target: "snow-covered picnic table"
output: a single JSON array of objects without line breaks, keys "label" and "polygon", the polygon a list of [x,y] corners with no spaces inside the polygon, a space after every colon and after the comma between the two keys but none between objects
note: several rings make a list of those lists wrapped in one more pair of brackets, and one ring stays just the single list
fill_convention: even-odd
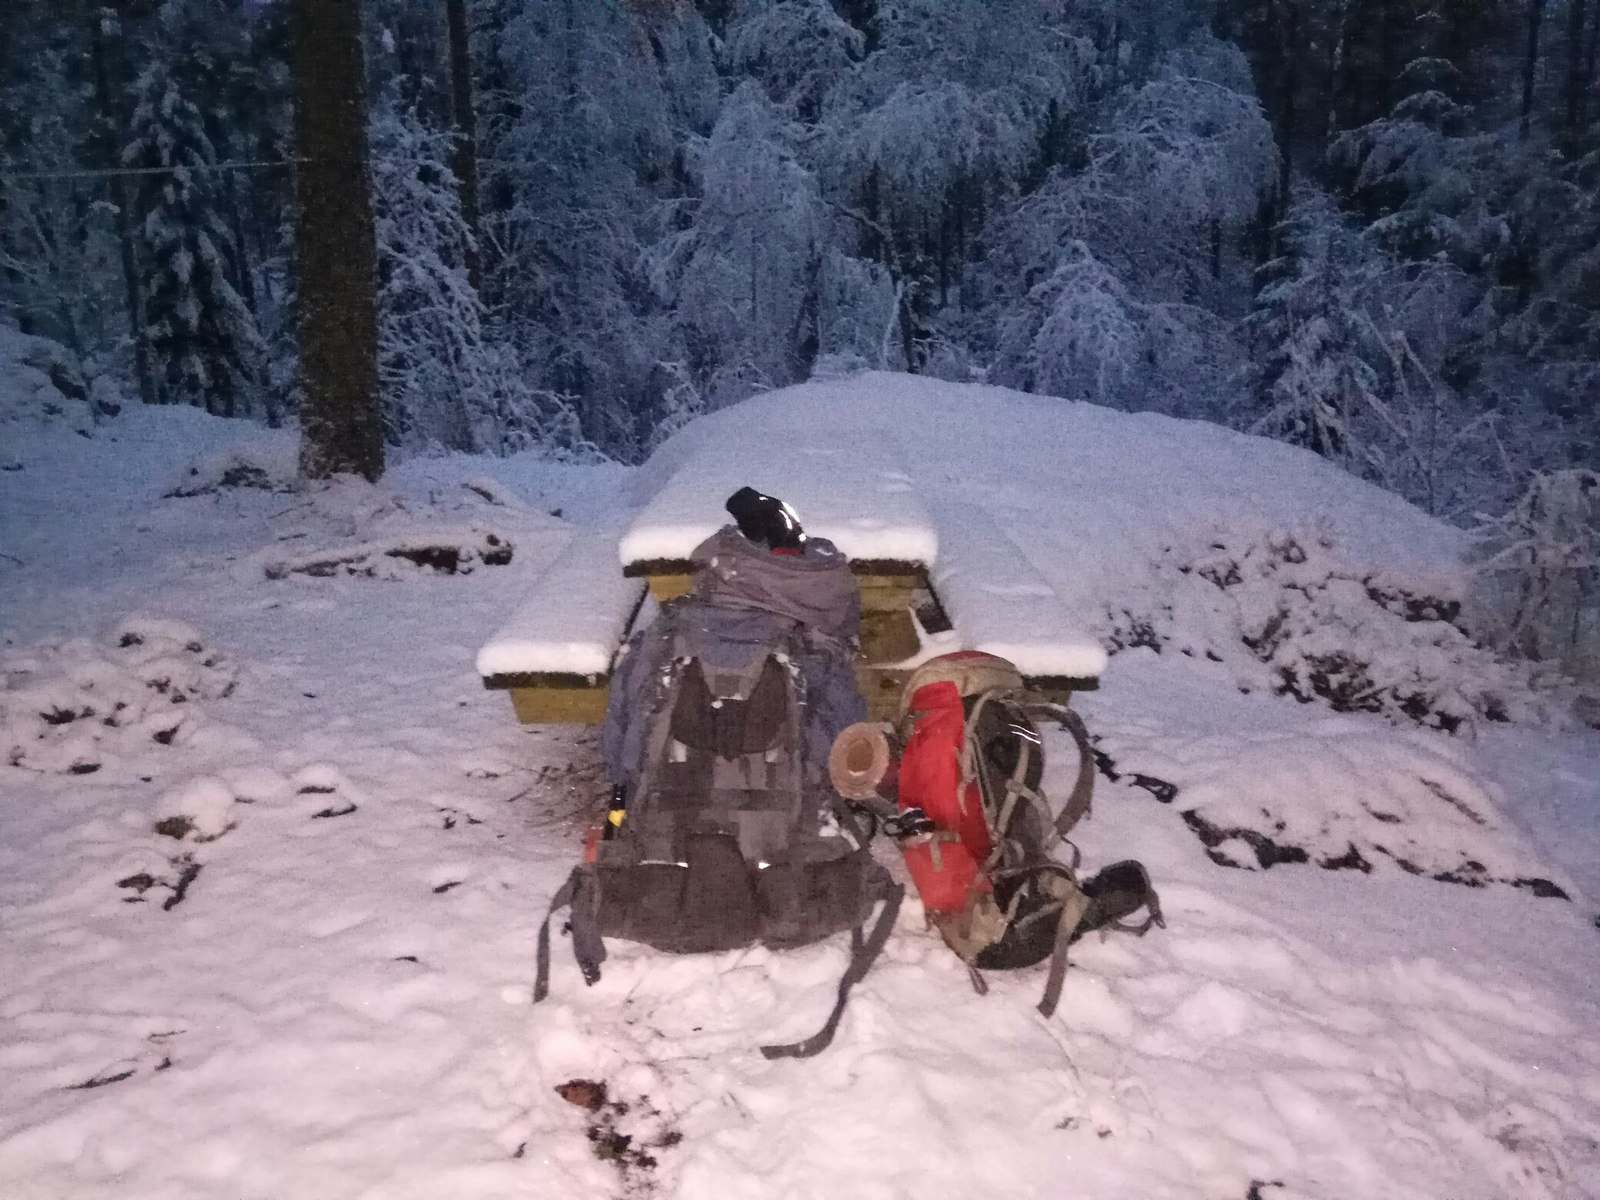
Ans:
[{"label": "snow-covered picnic table", "polygon": [[[666,477],[627,525],[582,534],[535,584],[529,598],[479,654],[478,667],[488,686],[510,689],[521,721],[596,721],[603,714],[610,663],[639,610],[646,583],[657,602],[685,593],[691,584],[690,554],[727,521],[725,499],[743,485],[787,501],[809,534],[830,539],[849,557],[862,594],[862,657],[857,676],[874,717],[892,713],[908,659],[961,646],[1008,656],[1039,687],[1058,692],[1094,686],[1106,660],[1103,649],[1083,630],[1018,546],[979,508],[944,506],[931,513],[893,435],[877,425],[770,428],[770,423],[667,448],[665,462],[645,467]],[[946,618],[948,631],[916,622],[912,610]],[[931,643],[922,635],[942,631]]]}]

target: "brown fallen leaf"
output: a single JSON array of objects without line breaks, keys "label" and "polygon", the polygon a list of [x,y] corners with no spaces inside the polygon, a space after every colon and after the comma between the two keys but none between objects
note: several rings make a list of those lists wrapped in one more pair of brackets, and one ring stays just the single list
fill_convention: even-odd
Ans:
[{"label": "brown fallen leaf", "polygon": [[573,1079],[556,1086],[554,1090],[567,1102],[592,1112],[600,1110],[607,1103],[607,1088],[605,1082],[585,1079]]}]

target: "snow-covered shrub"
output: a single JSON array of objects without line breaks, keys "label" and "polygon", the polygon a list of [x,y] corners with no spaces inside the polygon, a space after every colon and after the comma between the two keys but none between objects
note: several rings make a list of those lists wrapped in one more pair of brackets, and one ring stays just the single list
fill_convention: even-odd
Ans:
[{"label": "snow-covered shrub", "polygon": [[157,747],[181,745],[199,719],[200,702],[226,698],[236,686],[237,669],[221,654],[208,646],[198,631],[177,622],[138,617],[122,623],[104,644],[78,639],[0,658],[0,754],[6,767],[38,773],[88,775],[123,757],[138,759]]},{"label": "snow-covered shrub", "polygon": [[1107,638],[1116,650],[1142,645],[1223,665],[1243,692],[1263,691],[1327,705],[1340,712],[1368,712],[1451,732],[1479,721],[1537,722],[1563,719],[1571,693],[1558,678],[1501,655],[1474,639],[1461,624],[1462,596],[1425,594],[1404,580],[1351,565],[1328,539],[1313,534],[1279,531],[1248,539],[1222,533],[1206,546],[1172,547],[1158,563],[1147,595],[1110,611]]},{"label": "snow-covered shrub", "polygon": [[1600,474],[1587,470],[1567,470],[1536,474],[1510,511],[1479,526],[1482,557],[1474,599],[1492,642],[1506,650],[1587,677],[1594,676],[1600,638]]},{"label": "snow-covered shrub", "polygon": [[64,424],[87,435],[95,425],[98,403],[102,398],[109,402],[100,412],[114,411],[118,405],[113,395],[98,394],[83,379],[64,347],[46,338],[25,335],[0,322],[0,430],[13,423]]}]

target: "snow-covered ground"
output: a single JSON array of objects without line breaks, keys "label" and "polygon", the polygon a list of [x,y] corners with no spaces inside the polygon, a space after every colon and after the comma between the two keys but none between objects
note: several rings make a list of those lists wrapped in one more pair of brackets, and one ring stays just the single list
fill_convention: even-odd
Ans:
[{"label": "snow-covered ground", "polygon": [[[22,1200],[418,1200],[622,1194],[691,1197],[1057,1196],[1282,1200],[1576,1198],[1600,1195],[1600,735],[1559,723],[1560,697],[1480,655],[1412,600],[1458,600],[1458,536],[1308,455],[1213,428],[905,377],[867,376],[768,396],[691,426],[643,469],[449,457],[398,463],[382,486],[287,492],[292,439],[178,410],[131,410],[101,425],[57,419],[0,423],[0,819],[0,1196]],[[1079,944],[1056,1017],[1037,1016],[1038,972],[992,976],[984,998],[909,902],[883,957],[855,994],[834,1046],[816,1060],[767,1062],[756,1046],[811,1033],[827,1008],[848,946],[677,958],[616,944],[603,981],[586,990],[558,938],[551,999],[530,1005],[534,932],[602,788],[591,730],[517,728],[505,696],[481,690],[473,657],[579,532],[623,527],[709,439],[792,427],[891,428],[929,512],[968,511],[1004,534],[1060,603],[1117,654],[1081,706],[1105,758],[1093,817],[1078,832],[1087,867],[1137,856],[1162,889],[1167,930]],[[1064,796],[1074,767],[1067,741],[1052,744],[1047,783]],[[1279,694],[1287,670],[1308,702]],[[453,546],[455,573],[429,569]]]}]

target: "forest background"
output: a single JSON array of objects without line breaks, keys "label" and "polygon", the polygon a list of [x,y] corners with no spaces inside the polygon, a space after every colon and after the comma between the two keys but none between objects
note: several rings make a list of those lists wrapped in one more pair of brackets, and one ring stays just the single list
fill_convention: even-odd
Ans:
[{"label": "forest background", "polygon": [[[1534,657],[1572,657],[1600,590],[1596,401],[1600,398],[1600,0],[365,0],[363,18],[371,184],[378,254],[379,376],[385,441],[404,451],[521,452],[638,461],[685,421],[763,390],[865,368],[906,371],[1214,422],[1300,444],[1447,520],[1484,530],[1483,562],[1506,580],[1497,638]],[[293,25],[286,0],[13,0],[0,11],[0,318],[47,342],[51,378],[107,415],[129,402],[194,404],[220,415],[281,423],[299,407],[294,268]]]}]

